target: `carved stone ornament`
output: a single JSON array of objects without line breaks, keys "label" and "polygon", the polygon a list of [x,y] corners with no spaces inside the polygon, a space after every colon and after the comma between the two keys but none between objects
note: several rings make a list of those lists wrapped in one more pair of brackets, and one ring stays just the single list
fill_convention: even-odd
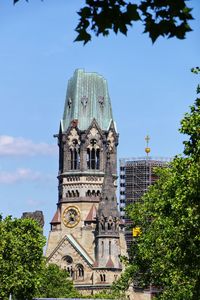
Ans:
[{"label": "carved stone ornament", "polygon": [[88,138],[89,142],[88,148],[97,148],[95,149],[99,148],[99,144],[100,136],[98,130],[94,127],[92,127],[89,132],[88,134]]},{"label": "carved stone ornament", "polygon": [[76,129],[74,128],[72,128],[69,135],[68,136],[68,145],[70,148],[74,148],[76,145],[80,145],[80,138],[78,134]]},{"label": "carved stone ornament", "polygon": [[85,108],[86,106],[88,101],[88,97],[86,96],[82,96],[81,101],[82,104]]},{"label": "carved stone ornament", "polygon": [[92,127],[89,132],[88,136],[89,140],[94,139],[96,139],[98,141],[100,137],[98,130],[94,127]]},{"label": "carved stone ornament", "polygon": [[99,104],[102,106],[104,105],[104,97],[103,96],[99,96],[98,99]]},{"label": "carved stone ornament", "polygon": [[94,127],[92,128],[91,129],[89,133],[89,137],[93,138],[91,137],[97,137],[95,136],[99,135],[98,130]]},{"label": "carved stone ornament", "polygon": [[73,127],[77,127],[78,125],[78,119],[73,119],[71,122],[71,126]]},{"label": "carved stone ornament", "polygon": [[110,131],[107,138],[107,146],[109,151],[111,152],[113,150],[115,143],[115,139],[112,131]]}]

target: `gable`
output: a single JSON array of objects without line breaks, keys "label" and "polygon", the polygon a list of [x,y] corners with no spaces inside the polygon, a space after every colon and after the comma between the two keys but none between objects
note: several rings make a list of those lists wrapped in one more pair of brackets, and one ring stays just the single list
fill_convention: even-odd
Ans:
[{"label": "gable", "polygon": [[86,251],[78,242],[72,234],[68,234],[63,237],[54,250],[49,256],[47,259],[49,263],[56,263],[56,264],[61,266],[62,260],[66,255],[68,255],[74,258],[78,263],[82,263],[88,265],[86,266],[92,267],[94,263],[93,259],[92,259]]}]

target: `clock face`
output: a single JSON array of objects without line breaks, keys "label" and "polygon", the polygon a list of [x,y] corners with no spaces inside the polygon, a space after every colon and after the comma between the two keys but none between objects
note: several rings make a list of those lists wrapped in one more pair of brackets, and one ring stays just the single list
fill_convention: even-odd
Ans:
[{"label": "clock face", "polygon": [[68,207],[64,210],[63,215],[63,222],[65,226],[70,228],[74,227],[79,223],[80,219],[80,212],[78,208],[73,206],[69,206],[71,207]]}]

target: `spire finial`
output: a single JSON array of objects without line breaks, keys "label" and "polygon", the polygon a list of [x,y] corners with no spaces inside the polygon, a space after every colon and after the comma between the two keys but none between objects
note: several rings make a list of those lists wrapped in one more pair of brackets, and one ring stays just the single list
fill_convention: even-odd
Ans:
[{"label": "spire finial", "polygon": [[149,146],[149,143],[150,139],[149,135],[146,135],[145,139],[146,143],[146,146],[145,151],[148,157],[148,153],[149,154],[151,150]]}]

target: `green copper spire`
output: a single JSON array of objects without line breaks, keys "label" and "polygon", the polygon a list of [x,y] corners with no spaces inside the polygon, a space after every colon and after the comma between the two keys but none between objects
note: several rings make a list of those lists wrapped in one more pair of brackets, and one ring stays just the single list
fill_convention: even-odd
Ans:
[{"label": "green copper spire", "polygon": [[112,111],[110,99],[106,80],[100,75],[96,73],[86,73],[83,69],[79,69],[74,72],[73,77],[69,80],[68,85],[65,106],[64,110],[63,119],[61,122],[63,132],[66,131],[72,120],[78,120],[78,128],[81,130],[86,130],[90,125],[94,117],[102,130],[107,130],[113,117],[112,116]]}]

